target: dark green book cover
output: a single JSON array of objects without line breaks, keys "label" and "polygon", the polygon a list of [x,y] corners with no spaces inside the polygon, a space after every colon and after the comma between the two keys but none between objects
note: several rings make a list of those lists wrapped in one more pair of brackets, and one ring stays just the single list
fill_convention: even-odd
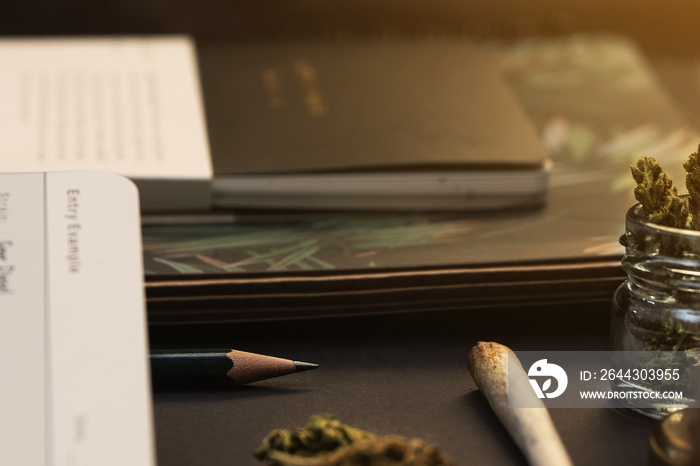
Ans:
[{"label": "dark green book cover", "polygon": [[467,40],[407,40],[395,40],[236,44],[200,49],[205,93],[216,172],[220,174],[319,171],[352,169],[428,167],[479,165],[537,168],[542,166],[546,153],[529,122],[493,65]]}]

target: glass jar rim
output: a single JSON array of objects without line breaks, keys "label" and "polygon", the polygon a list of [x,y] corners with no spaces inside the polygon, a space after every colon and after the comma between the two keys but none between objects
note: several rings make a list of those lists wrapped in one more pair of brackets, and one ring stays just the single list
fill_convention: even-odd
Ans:
[{"label": "glass jar rim", "polygon": [[650,299],[662,301],[661,296],[678,296],[681,292],[695,300],[700,299],[700,231],[663,226],[645,220],[639,213],[641,207],[638,203],[627,211],[625,230],[619,241],[625,248],[625,253],[622,259],[622,266],[628,276],[628,285],[634,287],[635,293],[644,294]]},{"label": "glass jar rim", "polygon": [[626,222],[629,224],[635,224],[650,232],[655,232],[659,234],[675,235],[679,235],[688,239],[689,240],[694,239],[700,242],[700,231],[688,229],[671,227],[653,223],[643,219],[639,214],[641,204],[637,203],[628,210],[626,216]]}]

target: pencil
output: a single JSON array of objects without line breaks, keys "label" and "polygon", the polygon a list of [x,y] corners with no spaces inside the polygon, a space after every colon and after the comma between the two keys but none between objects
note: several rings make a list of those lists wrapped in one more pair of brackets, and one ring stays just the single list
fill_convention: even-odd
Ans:
[{"label": "pencil", "polygon": [[242,385],[262,380],[317,368],[317,364],[303,362],[229,349],[180,349],[178,350],[152,350],[150,356],[151,372],[154,384],[160,387],[173,383],[188,384],[186,383],[205,384],[215,382],[225,383],[229,385]]}]

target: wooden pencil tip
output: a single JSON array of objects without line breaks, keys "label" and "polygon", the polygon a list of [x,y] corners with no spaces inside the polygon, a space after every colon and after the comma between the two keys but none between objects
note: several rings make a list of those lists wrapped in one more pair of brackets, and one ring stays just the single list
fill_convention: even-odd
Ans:
[{"label": "wooden pencil tip", "polygon": [[294,361],[295,371],[297,372],[301,372],[318,368],[318,364],[303,362],[298,361]]}]

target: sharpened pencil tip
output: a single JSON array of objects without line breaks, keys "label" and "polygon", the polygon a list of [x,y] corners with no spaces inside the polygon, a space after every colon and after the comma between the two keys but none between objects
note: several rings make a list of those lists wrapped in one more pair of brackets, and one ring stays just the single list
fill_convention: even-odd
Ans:
[{"label": "sharpened pencil tip", "polygon": [[296,372],[301,372],[309,370],[316,369],[318,366],[318,364],[302,362],[298,361],[294,361],[294,364]]}]

